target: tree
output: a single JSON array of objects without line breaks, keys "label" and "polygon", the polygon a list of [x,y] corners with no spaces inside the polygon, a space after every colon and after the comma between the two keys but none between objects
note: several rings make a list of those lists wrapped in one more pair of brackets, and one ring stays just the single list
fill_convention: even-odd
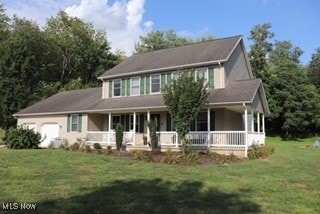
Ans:
[{"label": "tree", "polygon": [[268,100],[272,114],[267,119],[267,125],[272,133],[281,135],[286,138],[304,137],[314,133],[320,124],[320,105],[319,101],[320,97],[315,88],[309,81],[298,62],[302,51],[298,47],[294,47],[288,40],[283,42],[276,42],[274,50],[270,53],[270,73],[272,74],[269,80],[269,93]]},{"label": "tree", "polygon": [[272,49],[272,45],[273,44],[268,41],[273,38],[275,33],[271,32],[272,25],[269,23],[264,23],[266,24],[258,25],[254,26],[252,30],[250,32],[250,36],[248,39],[253,41],[253,44],[249,47],[251,47],[251,49],[249,53],[250,62],[253,73],[256,78],[260,78],[264,81],[269,77],[267,67],[268,63],[267,59],[268,55]]},{"label": "tree", "polygon": [[148,125],[150,132],[151,146],[153,154],[154,153],[158,147],[158,143],[157,130],[158,123],[157,120],[152,120],[150,121],[149,121],[147,125]]},{"label": "tree", "polygon": [[174,30],[169,30],[165,32],[164,31],[160,31],[152,32],[143,37],[144,36],[140,36],[141,43],[137,43],[135,47],[135,51],[138,53],[144,53],[152,51],[164,49],[169,48],[177,47],[193,43],[194,41],[190,39],[178,36]]},{"label": "tree", "polygon": [[122,146],[123,140],[123,134],[124,128],[122,124],[118,123],[116,126],[115,130],[116,134],[116,147],[119,152]]},{"label": "tree", "polygon": [[312,54],[311,60],[307,69],[307,74],[309,78],[310,81],[315,85],[319,92],[320,90],[320,47],[318,48],[317,48],[315,53]]},{"label": "tree", "polygon": [[190,129],[191,122],[195,120],[198,114],[204,107],[207,102],[209,94],[204,78],[200,78],[198,77],[196,81],[191,71],[179,71],[179,77],[175,80],[173,80],[172,84],[165,87],[163,97],[168,110],[171,115],[174,129],[177,131],[179,137],[182,141],[182,142],[185,147],[188,143],[186,136],[189,133]]},{"label": "tree", "polygon": [[0,101],[1,115],[0,126],[6,128],[15,125],[16,121],[12,116],[12,114],[34,102],[37,98],[33,95],[37,91],[38,83],[41,79],[41,75],[46,66],[46,44],[43,35],[38,26],[34,23],[25,19],[21,19],[15,16],[12,21],[11,27],[8,36],[1,42],[0,53],[1,56],[0,61],[0,89],[1,87]]},{"label": "tree", "polygon": [[92,24],[85,22],[78,18],[69,16],[61,10],[56,17],[49,19],[45,28],[45,32],[47,36],[53,44],[53,49],[56,54],[56,60],[52,63],[56,64],[55,79],[60,81],[64,85],[69,81],[80,77],[83,81],[83,84],[89,84],[97,83],[97,77],[110,68],[116,65],[119,60],[117,56],[111,53],[109,44],[106,37],[105,33],[94,29]]}]

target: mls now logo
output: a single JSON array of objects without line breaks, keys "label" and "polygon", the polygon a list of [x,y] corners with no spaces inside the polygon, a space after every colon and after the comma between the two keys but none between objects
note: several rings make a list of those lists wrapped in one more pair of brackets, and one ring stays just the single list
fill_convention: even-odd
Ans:
[{"label": "mls now logo", "polygon": [[2,209],[5,210],[36,210],[36,204],[28,203],[2,203]]}]

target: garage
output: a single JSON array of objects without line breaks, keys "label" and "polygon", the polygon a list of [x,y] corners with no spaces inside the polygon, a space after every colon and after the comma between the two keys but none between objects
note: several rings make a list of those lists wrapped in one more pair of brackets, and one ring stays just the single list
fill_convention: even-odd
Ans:
[{"label": "garage", "polygon": [[55,123],[46,123],[48,124],[43,124],[41,131],[41,135],[43,140],[45,141],[41,142],[40,147],[49,147],[50,143],[51,140],[55,140],[54,139],[59,137],[59,125]]}]

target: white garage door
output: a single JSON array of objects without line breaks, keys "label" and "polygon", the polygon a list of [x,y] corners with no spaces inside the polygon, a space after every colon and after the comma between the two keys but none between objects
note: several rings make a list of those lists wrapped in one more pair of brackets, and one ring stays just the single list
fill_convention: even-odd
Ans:
[{"label": "white garage door", "polygon": [[59,137],[59,126],[58,124],[54,124],[50,123],[52,124],[43,124],[41,132],[42,138],[44,140],[40,145],[40,147],[48,147],[50,145],[50,141],[58,137]]}]

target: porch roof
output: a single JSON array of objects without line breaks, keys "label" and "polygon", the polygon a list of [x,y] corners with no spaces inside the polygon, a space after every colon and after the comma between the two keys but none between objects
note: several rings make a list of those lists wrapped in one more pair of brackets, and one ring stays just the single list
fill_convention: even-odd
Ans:
[{"label": "porch roof", "polygon": [[[55,114],[78,113],[101,112],[109,112],[130,110],[166,108],[163,98],[161,94],[152,95],[136,96],[102,99],[102,87],[98,88],[94,88],[62,92],[52,96],[42,101],[24,109],[14,115],[18,117],[21,116],[44,115]],[[260,79],[248,80],[234,81],[227,85],[227,87],[223,89],[216,89],[211,92],[209,96],[209,105],[213,106],[217,105],[240,104],[245,103],[249,104],[254,102],[253,101],[260,88],[262,83]],[[261,97],[261,99],[265,99],[265,97]],[[266,108],[268,112],[267,105]]]}]

